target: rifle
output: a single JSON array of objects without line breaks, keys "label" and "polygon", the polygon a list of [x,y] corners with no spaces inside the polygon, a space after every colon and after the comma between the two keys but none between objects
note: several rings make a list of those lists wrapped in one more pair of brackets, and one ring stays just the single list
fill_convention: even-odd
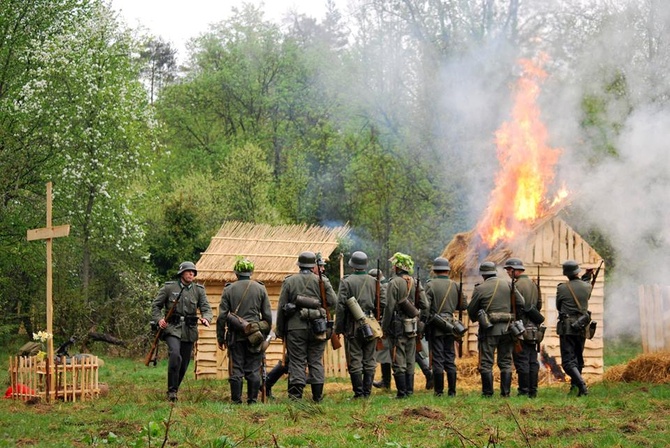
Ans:
[{"label": "rifle", "polygon": [[593,290],[598,276],[602,266],[604,262],[605,261],[601,259],[601,261],[591,279],[591,289],[587,300],[590,299]]},{"label": "rifle", "polygon": [[[511,295],[510,293],[511,303],[511,307],[513,318],[513,320],[516,320],[516,304],[515,289],[516,275],[512,269]],[[514,343],[514,350],[517,354],[522,351],[522,346],[520,340],[516,337],[514,337],[515,342]]]},{"label": "rifle", "polygon": [[[542,296],[540,284],[540,266],[538,263],[537,270],[537,279],[536,284],[538,295],[538,303],[540,303],[542,299]],[[541,349],[540,342],[536,342],[536,352],[538,352],[539,353]]]},{"label": "rifle", "polygon": [[[377,321],[381,323],[381,281],[380,262],[377,258],[377,270],[375,291],[376,303],[376,317]],[[376,350],[379,351],[383,350],[384,346],[382,339],[378,338],[376,342]]]},{"label": "rifle", "polygon": [[[415,289],[414,306],[419,310],[420,298],[420,269],[417,265],[417,273]],[[422,351],[422,344],[421,340],[423,335],[418,332],[416,342],[416,351],[418,352]]]},{"label": "rifle", "polygon": [[59,357],[66,356],[64,357],[69,357],[68,349],[69,347],[70,346],[76,342],[76,339],[73,335],[69,340],[60,345],[56,351],[56,356]]},{"label": "rifle", "polygon": [[[157,355],[158,341],[159,341],[163,331],[163,329],[159,327],[154,338],[152,346],[149,352],[145,358],[145,366],[148,366],[154,360],[154,367],[156,364],[156,356],[153,356],[155,352]],[[168,312],[164,319],[168,323],[178,304],[184,289],[184,287],[182,286],[179,294],[173,305]]]},{"label": "rifle", "polygon": [[[458,299],[458,307],[459,311],[458,318],[460,322],[462,322],[463,316],[463,298],[462,294],[463,280],[463,274],[461,270],[459,282]],[[458,357],[462,359],[463,353],[463,341],[462,336],[457,339],[458,347]]]},{"label": "rifle", "polygon": [[[319,279],[319,285],[323,308],[326,310],[326,317],[329,324],[332,324],[330,312],[327,302],[326,298],[325,283],[323,279],[321,269],[318,262],[320,259],[320,255],[317,259],[317,267]],[[342,344],[339,335],[331,329],[332,333],[330,338],[332,347],[334,350],[338,350]]]}]

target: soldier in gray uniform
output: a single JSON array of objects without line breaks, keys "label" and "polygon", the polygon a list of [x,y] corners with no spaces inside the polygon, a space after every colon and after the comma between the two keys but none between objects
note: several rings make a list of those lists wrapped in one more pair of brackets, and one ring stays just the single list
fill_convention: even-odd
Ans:
[{"label": "soldier in gray uniform", "polygon": [[[194,263],[186,261],[180,264],[177,275],[179,280],[166,282],[161,288],[152,303],[152,318],[163,331],[163,337],[168,347],[168,385],[167,396],[170,401],[177,401],[178,390],[188,368],[190,362],[194,344],[198,339],[198,322],[208,327],[213,318],[213,314],[206,295],[204,286],[193,282],[198,273]],[[175,305],[169,323],[164,318]],[[196,314],[199,309],[200,317]]]},{"label": "soldier in gray uniform", "polygon": [[568,283],[558,283],[556,297],[556,308],[559,314],[559,320],[557,324],[557,332],[559,336],[562,367],[565,373],[570,376],[572,384],[578,388],[578,396],[587,395],[588,391],[586,384],[581,374],[584,364],[583,354],[585,341],[584,328],[590,323],[590,313],[588,309],[588,302],[591,292],[591,284],[577,276],[581,270],[577,262],[573,260],[569,260],[562,263],[563,273],[568,279]]},{"label": "soldier in gray uniform", "polygon": [[[510,395],[513,362],[512,355],[514,343],[510,334],[510,325],[518,317],[512,314],[512,292],[510,284],[498,278],[495,263],[486,260],[479,266],[479,272],[484,279],[483,283],[476,285],[470,302],[467,307],[468,315],[471,321],[479,321],[478,339],[479,351],[479,369],[482,382],[482,395],[487,398],[493,395],[493,369],[494,358],[497,351],[497,364],[501,373],[501,396],[506,397]],[[515,296],[517,313],[522,312],[523,306],[523,298],[517,293]]]},{"label": "soldier in gray uniform", "polygon": [[221,298],[217,320],[217,342],[220,349],[228,348],[229,372],[229,380],[231,392],[231,402],[238,404],[242,403],[243,378],[247,380],[247,404],[256,403],[261,384],[261,370],[263,354],[263,343],[270,331],[272,320],[271,304],[265,287],[261,282],[250,280],[254,269],[254,263],[250,260],[239,257],[236,261],[233,268],[238,280],[225,285]]},{"label": "soldier in gray uniform", "polygon": [[[374,318],[376,314],[376,279],[367,274],[368,257],[363,251],[357,251],[352,254],[348,264],[354,269],[353,273],[346,276],[342,279],[339,286],[335,325],[335,333],[344,335],[347,365],[354,394],[353,398],[366,398],[370,396],[376,365],[374,357],[376,345],[376,339],[364,333],[366,323],[356,319],[350,308],[347,300],[355,300],[365,316]],[[380,287],[380,296],[382,291]]]},{"label": "soldier in gray uniform", "polygon": [[[418,321],[418,311],[428,309],[428,303],[425,293],[412,276],[414,263],[409,255],[398,252],[390,259],[395,271],[395,275],[389,282],[387,286],[387,302],[382,321],[382,327],[385,337],[389,338],[393,372],[397,390],[396,398],[407,398],[413,389]],[[414,316],[410,315],[405,302],[409,302],[416,312]],[[419,303],[415,306],[415,288],[419,288]]]},{"label": "soldier in gray uniform", "polygon": [[[288,358],[288,394],[291,399],[301,399],[305,385],[310,383],[314,402],[322,401],[325,378],[323,363],[323,354],[332,329],[326,328],[326,311],[322,306],[324,301],[321,297],[319,276],[314,273],[313,269],[316,265],[316,254],[306,251],[299,255],[297,264],[300,269],[299,273],[286,277],[281,288],[277,313],[276,332],[278,337],[285,341]],[[331,285],[324,280],[326,306],[331,308],[336,305],[337,297]]]},{"label": "soldier in gray uniform", "polygon": [[[455,336],[453,331],[447,331],[448,324],[453,327],[454,319],[453,313],[460,309],[465,310],[465,300],[459,304],[460,293],[458,284],[449,278],[450,265],[447,259],[438,256],[433,263],[433,271],[436,276],[426,282],[426,295],[430,304],[428,313],[430,350],[432,357],[432,367],[434,386],[434,394],[442,397],[444,390],[444,374],[446,370],[448,387],[448,396],[456,396],[457,371],[455,360]],[[439,325],[444,321],[447,325]]]},{"label": "soldier in gray uniform", "polygon": [[[513,351],[513,359],[518,378],[518,395],[527,396],[534,399],[537,395],[539,366],[536,347],[537,341],[524,339],[521,343],[521,351]],[[505,263],[504,268],[510,277],[514,279],[516,290],[523,296],[526,311],[532,306],[539,312],[542,308],[542,300],[539,294],[537,285],[525,273],[525,267],[520,259],[516,258],[510,258]],[[530,321],[528,315],[524,313],[522,320],[525,328],[535,324]]]},{"label": "soldier in gray uniform", "polygon": [[[376,388],[390,389],[391,385],[392,369],[389,345],[389,339],[384,336],[381,340],[381,349],[377,349],[375,352],[375,359],[376,363],[380,364],[382,377],[380,381],[373,382],[373,386]],[[383,273],[378,271],[376,268],[368,270],[368,274],[376,280],[379,273],[380,286],[381,294],[384,299],[380,305],[380,312],[382,317],[386,306],[386,297],[387,281]]]}]

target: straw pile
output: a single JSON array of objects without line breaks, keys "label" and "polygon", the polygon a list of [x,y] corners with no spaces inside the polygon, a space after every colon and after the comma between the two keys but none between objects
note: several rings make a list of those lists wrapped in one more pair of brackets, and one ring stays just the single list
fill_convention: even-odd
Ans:
[{"label": "straw pile", "polygon": [[451,270],[452,276],[460,274],[462,272],[466,272],[469,267],[470,270],[478,268],[480,261],[492,261],[499,265],[512,255],[512,250],[504,245],[500,245],[494,248],[486,255],[485,260],[479,260],[478,248],[480,244],[472,239],[476,238],[474,231],[457,233],[447,246],[441,256],[448,259],[451,265]]},{"label": "straw pile", "polygon": [[670,384],[670,352],[661,352],[641,355],[632,360],[628,364],[614,366],[608,369],[604,375],[603,380],[609,382],[641,382],[657,384]]}]

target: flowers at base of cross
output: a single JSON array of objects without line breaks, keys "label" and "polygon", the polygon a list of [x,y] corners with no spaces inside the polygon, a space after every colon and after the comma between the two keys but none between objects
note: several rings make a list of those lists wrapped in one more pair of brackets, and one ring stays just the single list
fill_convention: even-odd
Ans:
[{"label": "flowers at base of cross", "polygon": [[33,340],[38,341],[43,344],[44,344],[49,340],[53,338],[52,334],[45,331],[38,331],[37,333],[33,333]]}]

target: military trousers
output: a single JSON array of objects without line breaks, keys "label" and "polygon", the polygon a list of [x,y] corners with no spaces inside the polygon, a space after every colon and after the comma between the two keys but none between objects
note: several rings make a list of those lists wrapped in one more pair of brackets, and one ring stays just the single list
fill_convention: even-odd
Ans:
[{"label": "military trousers", "polygon": [[168,373],[167,378],[168,388],[168,392],[177,392],[184,377],[190,363],[194,342],[186,342],[177,337],[172,335],[165,336],[165,341],[168,347]]},{"label": "military trousers", "polygon": [[381,339],[382,343],[382,348],[379,350],[375,350],[374,358],[377,363],[382,364],[391,364],[390,345],[391,345],[390,341],[391,340],[387,337]]},{"label": "military trousers", "polygon": [[443,372],[449,372],[456,373],[455,354],[455,339],[453,335],[442,335],[438,336],[434,336],[430,338],[430,349],[432,356],[432,368],[434,373],[439,374]]},{"label": "military trousers", "polygon": [[519,375],[526,375],[532,372],[539,372],[539,367],[538,356],[535,342],[530,342],[522,341],[521,344],[522,350],[518,352],[513,350],[513,357],[515,369]]},{"label": "military trousers", "polygon": [[325,381],[325,373],[323,363],[323,356],[326,346],[327,340],[315,340],[309,329],[288,330],[286,337],[286,346],[289,359],[288,366],[289,384],[301,385],[310,384],[323,384]]},{"label": "military trousers", "polygon": [[350,374],[361,374],[364,372],[374,372],[376,368],[375,356],[376,340],[366,341],[354,336],[345,338],[345,347],[348,370]]},{"label": "military trousers", "polygon": [[229,380],[236,381],[240,381],[244,378],[249,382],[261,382],[261,377],[260,371],[262,364],[263,353],[254,353],[249,350],[249,344],[246,338],[239,337],[233,344],[228,346],[229,372]]},{"label": "military trousers", "polygon": [[403,374],[414,375],[414,368],[416,361],[416,337],[409,337],[402,335],[392,341],[391,350],[392,366],[394,375]]},{"label": "military trousers", "polygon": [[563,370],[567,373],[571,368],[576,367],[581,372],[584,366],[583,352],[584,350],[585,338],[581,335],[561,335],[559,337],[561,358]]},{"label": "military trousers", "polygon": [[480,373],[485,373],[492,372],[495,360],[501,373],[512,373],[513,359],[512,355],[514,346],[511,336],[507,334],[494,336],[488,335],[482,336],[480,333],[479,338],[480,361],[479,366]]}]

